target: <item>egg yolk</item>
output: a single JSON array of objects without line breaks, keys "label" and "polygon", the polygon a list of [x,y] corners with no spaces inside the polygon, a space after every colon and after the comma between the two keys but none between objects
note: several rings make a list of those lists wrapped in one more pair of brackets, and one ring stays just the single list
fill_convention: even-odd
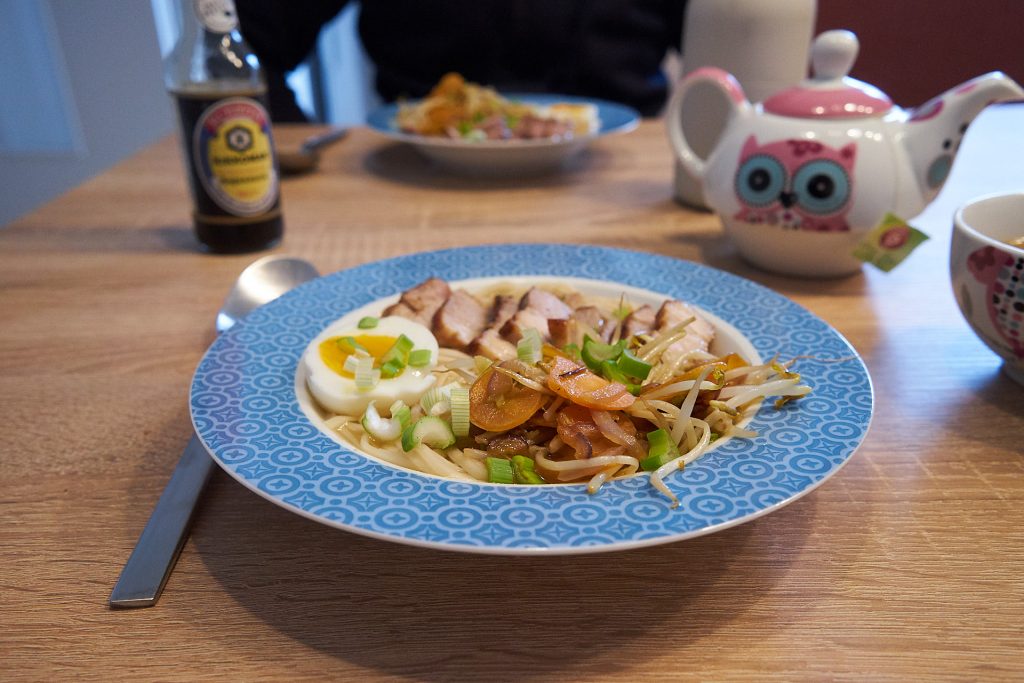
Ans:
[{"label": "egg yolk", "polygon": [[[344,377],[353,378],[354,374],[349,372],[344,369],[345,362],[349,355],[350,346],[345,337],[338,336],[325,339],[319,346],[319,352],[322,360],[331,370]],[[361,335],[352,337],[358,345],[366,349],[373,358],[375,367],[380,366],[380,358],[398,341],[395,337],[376,335]]]}]

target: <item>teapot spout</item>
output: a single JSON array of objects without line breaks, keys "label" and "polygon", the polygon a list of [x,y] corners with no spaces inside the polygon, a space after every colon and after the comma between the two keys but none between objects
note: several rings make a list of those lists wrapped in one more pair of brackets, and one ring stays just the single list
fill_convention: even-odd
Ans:
[{"label": "teapot spout", "polygon": [[922,207],[937,195],[948,177],[955,156],[967,127],[987,105],[997,102],[1024,99],[1024,89],[1013,80],[1001,72],[991,72],[968,81],[932,99],[909,112],[904,142],[922,197]]},{"label": "teapot spout", "polygon": [[1024,90],[1011,78],[1002,72],[991,72],[950,89],[910,111],[905,130],[904,145],[922,196],[922,207],[934,200],[945,182],[967,128],[986,106],[995,102],[1024,99]]}]

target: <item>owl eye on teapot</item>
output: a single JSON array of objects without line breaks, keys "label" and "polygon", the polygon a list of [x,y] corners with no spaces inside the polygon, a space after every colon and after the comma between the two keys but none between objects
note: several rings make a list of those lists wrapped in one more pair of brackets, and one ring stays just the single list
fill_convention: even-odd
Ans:
[{"label": "owl eye on teapot", "polygon": [[[668,134],[677,157],[687,172],[701,182],[706,204],[719,215],[725,231],[745,259],[767,270],[808,277],[842,276],[859,271],[862,262],[851,254],[860,240],[889,214],[908,218],[919,214],[939,192],[948,176],[963,133],[980,111],[992,102],[1024,98],[1024,90],[1005,74],[994,72],[974,78],[910,110],[901,109],[876,88],[847,76],[859,52],[856,36],[848,31],[828,31],[818,36],[811,49],[812,77],[757,104],[748,101],[738,81],[725,71],[711,66],[696,70],[681,81],[667,107]],[[694,87],[705,84],[718,88],[731,104],[724,130],[706,160],[698,156],[689,144],[682,126],[682,109]]]}]

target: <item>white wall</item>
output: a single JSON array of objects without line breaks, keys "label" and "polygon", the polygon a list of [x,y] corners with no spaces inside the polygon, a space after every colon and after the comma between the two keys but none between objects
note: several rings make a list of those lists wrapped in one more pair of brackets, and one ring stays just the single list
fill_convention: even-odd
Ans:
[{"label": "white wall", "polygon": [[0,0],[0,227],[174,130],[175,121],[169,98],[164,91],[159,49],[151,4],[137,0]]}]

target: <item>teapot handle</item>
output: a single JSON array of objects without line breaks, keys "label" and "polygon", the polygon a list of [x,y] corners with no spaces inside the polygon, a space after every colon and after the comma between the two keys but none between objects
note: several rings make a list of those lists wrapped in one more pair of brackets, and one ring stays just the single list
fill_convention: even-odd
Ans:
[{"label": "teapot handle", "polygon": [[677,157],[684,167],[695,179],[703,181],[706,170],[706,161],[695,153],[686,138],[682,124],[682,109],[687,96],[693,86],[702,83],[707,83],[714,86],[725,94],[731,105],[730,120],[738,113],[748,110],[750,105],[737,79],[726,71],[716,67],[701,67],[688,75],[680,82],[672,96],[666,111],[666,119],[668,134]]}]

